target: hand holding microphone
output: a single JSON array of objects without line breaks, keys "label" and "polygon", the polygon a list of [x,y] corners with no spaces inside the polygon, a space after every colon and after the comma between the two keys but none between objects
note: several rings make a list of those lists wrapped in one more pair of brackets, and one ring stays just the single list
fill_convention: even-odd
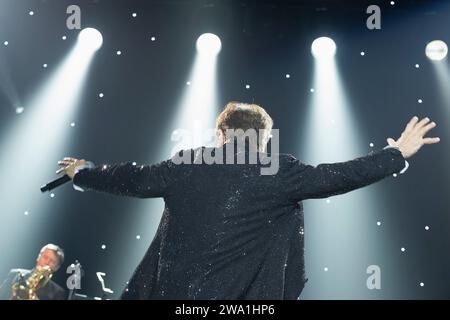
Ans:
[{"label": "hand holding microphone", "polygon": [[67,157],[57,163],[61,168],[56,171],[56,175],[64,172],[66,174],[44,185],[40,188],[41,192],[45,192],[50,191],[72,180],[75,174],[75,169],[78,167],[86,164],[86,160],[80,160],[68,157]]},{"label": "hand holding microphone", "polygon": [[67,176],[71,179],[73,179],[75,172],[76,167],[81,166],[86,164],[86,161],[83,159],[79,160],[74,158],[66,157],[62,160],[58,162],[58,166],[62,167],[60,169],[56,171],[56,174],[61,174],[59,173],[65,172]]}]

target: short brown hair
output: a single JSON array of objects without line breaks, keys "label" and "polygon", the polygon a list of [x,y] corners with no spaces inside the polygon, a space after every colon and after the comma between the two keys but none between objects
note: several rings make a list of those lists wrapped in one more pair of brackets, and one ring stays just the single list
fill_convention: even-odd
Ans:
[{"label": "short brown hair", "polygon": [[225,136],[225,134],[227,129],[241,129],[245,131],[249,129],[253,129],[259,132],[259,130],[265,130],[265,136],[263,137],[264,145],[258,147],[259,151],[265,149],[265,143],[267,143],[273,124],[273,120],[265,110],[261,106],[254,104],[250,104],[233,101],[227,104],[224,109],[218,117],[216,121],[216,129],[222,131]]}]

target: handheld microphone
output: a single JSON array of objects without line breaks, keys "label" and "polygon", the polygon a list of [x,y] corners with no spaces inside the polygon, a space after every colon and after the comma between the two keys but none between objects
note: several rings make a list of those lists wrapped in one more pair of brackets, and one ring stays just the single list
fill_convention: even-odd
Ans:
[{"label": "handheld microphone", "polygon": [[67,175],[65,175],[48,183],[42,186],[40,189],[42,193],[53,190],[54,189],[72,180],[71,179],[68,175]]}]

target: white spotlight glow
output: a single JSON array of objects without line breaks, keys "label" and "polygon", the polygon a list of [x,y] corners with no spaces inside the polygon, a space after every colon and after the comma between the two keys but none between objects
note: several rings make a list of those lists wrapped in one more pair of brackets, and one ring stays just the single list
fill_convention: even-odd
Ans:
[{"label": "white spotlight glow", "polygon": [[435,40],[428,43],[425,50],[426,56],[431,60],[438,61],[442,60],[447,56],[448,50],[447,44],[443,41],[439,40]]},{"label": "white spotlight glow", "polygon": [[313,55],[316,59],[329,59],[333,58],[336,52],[336,45],[334,41],[330,38],[326,37],[321,37],[314,40],[311,47],[311,51]]},{"label": "white spotlight glow", "polygon": [[201,35],[198,39],[196,44],[198,52],[202,54],[205,54],[214,56],[218,54],[220,52],[221,48],[221,41],[219,37],[217,35],[209,33],[206,33]]},{"label": "white spotlight glow", "polygon": [[80,33],[78,39],[79,43],[85,48],[91,51],[95,51],[99,49],[102,46],[103,40],[102,34],[97,30],[93,28],[84,28]]}]

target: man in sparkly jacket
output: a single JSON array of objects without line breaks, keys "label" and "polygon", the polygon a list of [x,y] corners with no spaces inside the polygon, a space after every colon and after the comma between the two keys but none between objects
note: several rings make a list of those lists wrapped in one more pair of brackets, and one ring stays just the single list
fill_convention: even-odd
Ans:
[{"label": "man in sparkly jacket", "polygon": [[[230,102],[217,120],[218,147],[186,150],[159,164],[138,166],[130,163],[96,166],[84,160],[66,158],[58,163],[79,190],[92,190],[120,195],[144,198],[164,197],[165,209],[155,238],[122,295],[122,299],[298,299],[306,281],[304,269],[304,229],[302,199],[324,198],[358,189],[405,170],[406,159],[411,157],[425,144],[439,143],[439,138],[423,137],[436,125],[427,118],[420,120],[413,117],[398,140],[389,138],[387,147],[370,155],[346,162],[313,166],[302,163],[290,155],[279,154],[265,153],[273,121],[263,108],[256,105]],[[259,130],[257,140],[245,139],[245,148],[236,148],[239,135],[231,134],[233,130]],[[264,174],[263,170],[267,165],[267,159],[278,162],[271,174]],[[230,164],[223,159],[242,160],[240,156],[258,161]]]}]

